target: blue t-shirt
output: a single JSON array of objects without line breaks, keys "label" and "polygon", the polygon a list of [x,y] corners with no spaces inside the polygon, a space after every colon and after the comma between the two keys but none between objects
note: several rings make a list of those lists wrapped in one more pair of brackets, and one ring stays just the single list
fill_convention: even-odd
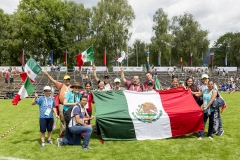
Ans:
[{"label": "blue t-shirt", "polygon": [[[204,105],[206,105],[210,102],[212,95],[213,90],[211,90],[208,94],[208,89],[205,89],[203,92],[203,106],[205,102],[206,104]],[[210,106],[209,109],[210,107],[210,112],[214,112],[214,110],[211,104]],[[203,112],[205,113],[209,112],[208,111],[208,109]]]},{"label": "blue t-shirt", "polygon": [[[36,104],[40,105],[39,106],[40,114],[40,118],[53,118],[53,107],[55,107],[55,102],[53,98],[51,97],[40,96],[36,101]],[[45,115],[46,111],[48,108],[52,110],[51,111],[49,115]]]},{"label": "blue t-shirt", "polygon": [[[78,102],[79,104],[80,101],[81,95],[82,97],[81,93],[78,93],[77,95],[72,92],[74,91],[69,91],[65,94],[64,99],[67,99],[68,100],[67,103],[73,103]],[[64,105],[63,110],[66,111],[72,106],[68,106]]]}]

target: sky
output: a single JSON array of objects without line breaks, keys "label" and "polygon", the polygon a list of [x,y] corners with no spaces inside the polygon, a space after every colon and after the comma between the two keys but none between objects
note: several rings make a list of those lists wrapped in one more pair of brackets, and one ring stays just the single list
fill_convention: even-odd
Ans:
[{"label": "sky", "polygon": [[[132,36],[128,43],[131,46],[137,38],[146,43],[150,43],[150,40],[153,35],[152,29],[153,23],[153,16],[157,10],[157,9],[162,8],[164,12],[168,14],[168,18],[170,19],[174,16],[182,15],[186,12],[192,14],[195,20],[199,22],[202,30],[208,30],[209,32],[208,38],[210,41],[210,48],[218,38],[228,32],[239,32],[240,28],[240,13],[239,11],[240,1],[236,0],[180,0],[128,0],[134,11],[136,17],[131,28]],[[4,10],[5,13],[12,13],[17,7],[19,0],[0,0],[0,8]],[[91,8],[92,6],[96,6],[100,0],[73,0],[78,3],[83,3],[85,7]]]}]

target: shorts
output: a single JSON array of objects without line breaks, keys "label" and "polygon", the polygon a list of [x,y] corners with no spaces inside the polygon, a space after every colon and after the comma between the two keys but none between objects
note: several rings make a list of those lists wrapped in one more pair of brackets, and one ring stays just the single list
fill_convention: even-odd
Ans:
[{"label": "shorts", "polygon": [[39,122],[40,124],[40,131],[41,133],[45,133],[46,132],[46,128],[48,132],[51,132],[53,127],[54,121],[54,119],[52,118],[40,118]]}]

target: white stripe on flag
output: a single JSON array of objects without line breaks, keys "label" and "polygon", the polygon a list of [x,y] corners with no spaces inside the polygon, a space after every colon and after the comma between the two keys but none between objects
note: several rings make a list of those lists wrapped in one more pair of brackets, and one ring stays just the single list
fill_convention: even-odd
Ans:
[{"label": "white stripe on flag", "polygon": [[18,93],[20,96],[21,101],[23,98],[24,100],[24,98],[29,96],[23,84],[22,87],[20,89]]},{"label": "white stripe on flag", "polygon": [[28,77],[32,80],[30,81],[34,81],[37,75],[37,74],[34,73],[30,67],[26,64],[25,67],[25,71],[28,75]]},{"label": "white stripe on flag", "polygon": [[[127,100],[129,111],[129,113],[133,121],[136,137],[137,140],[154,139],[160,139],[172,137],[172,135],[170,121],[168,114],[165,111],[162,105],[161,99],[159,94],[155,92],[151,93],[150,92],[142,93],[134,92],[135,94],[134,93],[133,95],[133,91],[124,91],[125,96]],[[157,107],[158,111],[162,110],[162,114],[159,119],[154,122],[150,123],[146,123],[142,122],[135,118],[133,114],[132,113],[139,109],[139,105],[146,103],[147,102],[153,102],[153,104]]]}]

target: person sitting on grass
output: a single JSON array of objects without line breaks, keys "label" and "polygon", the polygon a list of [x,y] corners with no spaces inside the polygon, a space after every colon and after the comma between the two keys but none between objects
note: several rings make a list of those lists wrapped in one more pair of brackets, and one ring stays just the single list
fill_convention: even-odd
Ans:
[{"label": "person sitting on grass", "polygon": [[54,100],[51,96],[51,87],[47,86],[45,86],[43,90],[44,90],[43,92],[44,96],[40,96],[38,99],[38,95],[39,94],[35,93],[35,96],[32,102],[32,105],[38,104],[39,105],[40,113],[40,133],[41,143],[41,147],[45,147],[45,133],[47,128],[48,134],[48,142],[49,144],[53,144],[52,139],[52,127],[54,123],[53,112],[54,111],[57,119],[58,117]]},{"label": "person sitting on grass", "polygon": [[93,149],[88,145],[89,143],[92,132],[92,124],[88,125],[84,123],[85,120],[89,120],[89,118],[84,118],[85,112],[86,114],[86,110],[84,107],[87,103],[88,100],[86,96],[82,96],[80,99],[80,102],[77,106],[76,104],[72,110],[71,114],[71,118],[72,117],[70,121],[68,126],[70,131],[73,135],[73,137],[72,139],[64,138],[57,138],[58,146],[59,147],[63,145],[78,145],[80,144],[81,136],[82,133],[86,133],[84,135],[84,140],[82,145],[82,149]]}]

